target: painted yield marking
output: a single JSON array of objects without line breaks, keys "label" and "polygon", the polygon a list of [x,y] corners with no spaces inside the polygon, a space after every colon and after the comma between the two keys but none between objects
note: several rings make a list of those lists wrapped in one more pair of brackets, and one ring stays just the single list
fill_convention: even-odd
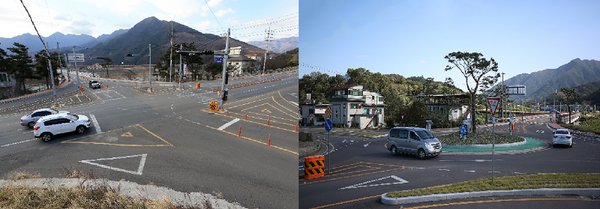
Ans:
[{"label": "painted yield marking", "polygon": [[[104,158],[89,160],[83,160],[79,161],[79,162],[97,166],[108,169],[137,175],[142,175],[142,173],[144,166],[146,160],[147,154],[141,154],[139,155],[133,155],[120,157]],[[141,157],[139,165],[137,171],[133,171],[115,167],[104,165],[98,163],[94,163],[94,162],[101,161],[109,161],[123,159],[129,158],[133,158],[136,157]]]},{"label": "painted yield marking", "polygon": [[[367,181],[362,183],[356,184],[349,186],[341,188],[338,190],[348,189],[361,188],[370,187],[385,186],[390,185],[405,184],[409,182],[407,181],[394,175],[389,175],[391,176],[388,176],[380,178],[373,180]],[[392,179],[396,180],[395,182],[385,183],[371,184],[371,183],[384,180],[386,179]]]}]

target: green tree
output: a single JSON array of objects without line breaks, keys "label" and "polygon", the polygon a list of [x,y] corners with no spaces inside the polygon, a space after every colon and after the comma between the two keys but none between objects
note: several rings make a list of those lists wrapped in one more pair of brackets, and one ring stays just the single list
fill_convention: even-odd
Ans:
[{"label": "green tree", "polygon": [[17,91],[20,93],[26,93],[25,79],[31,78],[35,78],[33,70],[33,66],[31,57],[29,57],[28,52],[28,48],[24,45],[14,42],[16,43],[12,44],[16,47],[9,47],[8,50],[13,53],[8,56],[8,60],[9,60],[7,69],[7,73],[14,75],[17,82],[17,87],[18,85]]},{"label": "green tree", "polygon": [[[449,71],[456,67],[462,74],[465,78],[467,89],[471,96],[471,110],[470,110],[472,122],[472,131],[475,132],[476,128],[475,124],[476,120],[476,94],[480,85],[490,85],[496,82],[500,76],[498,72],[498,63],[492,58],[489,60],[483,58],[483,54],[476,52],[471,53],[458,51],[450,53],[444,57],[451,64],[446,66],[445,71]],[[471,79],[475,83],[472,87],[470,83]]]},{"label": "green tree", "polygon": [[114,64],[113,60],[109,57],[103,57],[104,63],[100,63],[101,66],[106,69],[107,78],[108,76],[109,78],[109,73],[108,68]]},{"label": "green tree", "polygon": [[[45,78],[47,88],[51,88],[52,86],[50,82],[50,73],[48,65],[48,59],[46,51],[42,50],[35,55],[36,59],[36,63],[34,66],[35,70],[35,74],[33,75],[36,79]],[[54,79],[54,84],[58,86],[58,76],[59,74],[57,70],[59,67],[59,56],[58,52],[50,52],[51,59],[52,71]],[[61,59],[62,65],[66,65],[65,61]]]},{"label": "green tree", "polygon": [[579,95],[575,89],[567,88],[561,88],[560,91],[564,94],[565,98],[560,98],[559,101],[565,102],[567,105],[568,110],[569,114],[569,123],[571,120],[571,105],[572,105],[581,100],[581,95]]},{"label": "green tree", "polygon": [[[219,62],[212,62],[208,64],[207,64],[205,68],[205,71],[211,74],[214,80],[215,78],[216,80],[216,76],[221,74],[223,71],[223,64]],[[228,73],[232,72],[235,68],[233,65],[229,64],[226,69]]]},{"label": "green tree", "polygon": [[[182,43],[173,44],[173,46],[168,48],[162,56],[160,56],[159,61],[162,64],[156,67],[159,69],[159,75],[164,79],[169,81],[178,80],[179,77],[177,72],[180,58],[183,59],[183,62],[187,63],[187,70],[192,74],[191,79],[196,80],[203,67],[203,57],[213,55],[208,55],[198,54],[194,55],[184,54],[179,54],[175,52],[181,49],[185,51],[198,51],[197,46],[192,42],[184,42]],[[169,78],[169,69],[171,54],[171,49],[173,52],[173,67],[171,74],[174,78]]]}]

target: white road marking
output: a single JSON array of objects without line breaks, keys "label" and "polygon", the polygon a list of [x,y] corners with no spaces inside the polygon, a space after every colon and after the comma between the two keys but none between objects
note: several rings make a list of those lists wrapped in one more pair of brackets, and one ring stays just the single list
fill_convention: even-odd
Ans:
[{"label": "white road marking", "polygon": [[451,171],[448,169],[438,169],[441,171]]},{"label": "white road marking", "polygon": [[475,172],[475,170],[464,170],[464,172],[476,173]]},{"label": "white road marking", "polygon": [[96,133],[100,133],[102,132],[100,127],[94,115],[92,114],[90,114],[90,118],[91,118],[93,123],[96,130]]},{"label": "white road marking", "polygon": [[[139,155],[135,155],[119,157],[105,158],[96,159],[90,160],[83,160],[79,161],[79,162],[97,166],[104,168],[122,172],[139,175],[142,175],[143,168],[145,164],[147,154],[141,154]],[[95,161],[104,161],[122,159],[128,158],[132,158],[133,157],[141,157],[139,166],[137,171],[132,171],[114,167],[104,165],[96,163],[92,163]]]},{"label": "white road marking", "polygon": [[226,128],[240,120],[241,119],[237,119],[237,118],[224,124],[220,127],[216,130],[222,130]]},{"label": "white road marking", "polygon": [[298,103],[297,103],[293,101],[288,101],[291,103],[297,106],[298,106]]},{"label": "white road marking", "polygon": [[[367,181],[362,183],[356,184],[349,186],[338,189],[340,190],[347,189],[360,188],[369,187],[384,186],[389,185],[404,184],[409,182],[405,180],[394,175],[390,175],[392,176],[388,176],[373,180]],[[387,183],[373,184],[368,184],[370,183],[383,180],[388,178],[392,178],[398,181],[396,182]]]},{"label": "white road marking", "polygon": [[371,142],[368,143],[364,145],[365,148],[368,147]]},{"label": "white road marking", "polygon": [[19,144],[31,141],[38,140],[35,138],[27,140],[11,143],[9,144],[7,144],[0,146],[0,148],[6,147]]}]

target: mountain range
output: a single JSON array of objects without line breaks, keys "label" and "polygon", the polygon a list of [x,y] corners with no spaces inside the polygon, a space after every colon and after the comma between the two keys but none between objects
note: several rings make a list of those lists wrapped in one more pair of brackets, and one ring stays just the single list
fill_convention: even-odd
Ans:
[{"label": "mountain range", "polygon": [[289,38],[285,38],[267,41],[249,41],[248,43],[255,46],[259,47],[265,50],[268,42],[268,48],[270,51],[277,52],[285,52],[298,47],[299,38],[297,37],[291,37]]},{"label": "mountain range", "polygon": [[577,58],[555,69],[548,69],[531,73],[523,73],[504,81],[506,85],[526,85],[526,96],[510,96],[510,99],[515,101],[532,102],[540,102],[553,93],[554,93],[555,89],[568,88],[574,88],[592,82],[600,81],[600,61],[594,60],[582,60]]},{"label": "mountain range", "polygon": [[[177,22],[160,20],[154,17],[148,17],[135,25],[129,29],[123,29],[117,30],[110,34],[104,34],[96,38],[89,35],[81,34],[83,35],[64,34],[57,32],[48,37],[41,37],[45,42],[49,42],[49,47],[51,51],[56,51],[56,42],[60,42],[61,52],[71,51],[73,45],[77,46],[76,53],[84,53],[86,57],[109,57],[117,64],[122,62],[125,64],[145,64],[148,62],[147,55],[149,54],[148,45],[152,44],[152,60],[157,60],[169,47],[170,41],[171,27],[173,27],[174,35],[174,43],[189,42],[194,42],[198,51],[207,50],[221,50],[225,48],[225,38],[212,34],[205,34]],[[36,53],[44,48],[39,39],[36,35],[28,34],[24,34],[11,38],[0,38],[0,48],[6,49],[13,46],[13,42],[17,42],[29,47],[30,54]],[[274,40],[270,41],[269,45],[274,52],[283,52],[298,47],[298,37],[291,37],[293,38]],[[234,38],[230,38],[230,47],[242,46],[242,53],[246,54],[251,53],[264,53],[264,50],[254,45],[243,42]],[[98,60],[90,60],[83,64],[89,64],[102,61]],[[125,54],[136,54],[131,58],[126,58]],[[262,43],[255,43],[259,46]]]}]

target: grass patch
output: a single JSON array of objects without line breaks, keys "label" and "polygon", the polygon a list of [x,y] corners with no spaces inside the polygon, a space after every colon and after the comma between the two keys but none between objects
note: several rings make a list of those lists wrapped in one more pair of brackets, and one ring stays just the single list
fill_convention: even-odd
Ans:
[{"label": "grass patch", "polygon": [[[165,197],[154,200],[134,198],[119,194],[119,188],[111,188],[106,181],[97,185],[91,186],[84,186],[81,183],[78,187],[69,188],[61,186],[52,188],[39,188],[31,187],[25,184],[9,184],[0,188],[0,208],[21,208],[25,209],[42,208],[54,209],[63,208],[149,208],[147,209],[180,208],[190,209],[197,208],[204,208],[208,209],[212,208],[208,200],[204,202],[203,207],[183,207],[175,205],[167,198]],[[99,176],[90,171],[82,172],[69,168],[65,168],[62,175],[67,178],[99,179]],[[41,178],[41,174],[31,174],[27,172],[15,172],[7,177],[13,180],[19,179],[36,178]],[[218,198],[223,199],[222,193],[216,193]]]},{"label": "grass patch", "polygon": [[299,146],[298,150],[299,156],[303,156],[308,155],[315,152],[320,149],[320,144],[319,142],[311,141],[308,141],[304,142],[299,142]]},{"label": "grass patch", "polygon": [[566,128],[585,132],[592,132],[598,134],[600,134],[600,118],[598,117],[588,117],[585,121],[581,121],[580,120],[579,125],[566,124],[562,123],[560,125]]},{"label": "grass patch", "polygon": [[[460,139],[460,133],[456,132],[450,134],[444,135],[440,135],[436,136],[440,141],[444,145],[464,145],[487,144],[492,144],[492,131],[479,131],[475,133],[469,132],[467,139]],[[494,140],[496,144],[500,144],[509,143],[519,142],[523,141],[523,138],[516,136],[505,135],[501,134],[495,133],[495,138]]]},{"label": "grass patch", "polygon": [[563,174],[537,174],[499,177],[494,179],[494,184],[491,183],[491,178],[481,179],[447,185],[403,191],[387,192],[386,197],[395,198],[413,196],[419,196],[435,194],[442,194],[496,190],[534,189],[547,188],[600,188],[600,174],[568,173]]}]

